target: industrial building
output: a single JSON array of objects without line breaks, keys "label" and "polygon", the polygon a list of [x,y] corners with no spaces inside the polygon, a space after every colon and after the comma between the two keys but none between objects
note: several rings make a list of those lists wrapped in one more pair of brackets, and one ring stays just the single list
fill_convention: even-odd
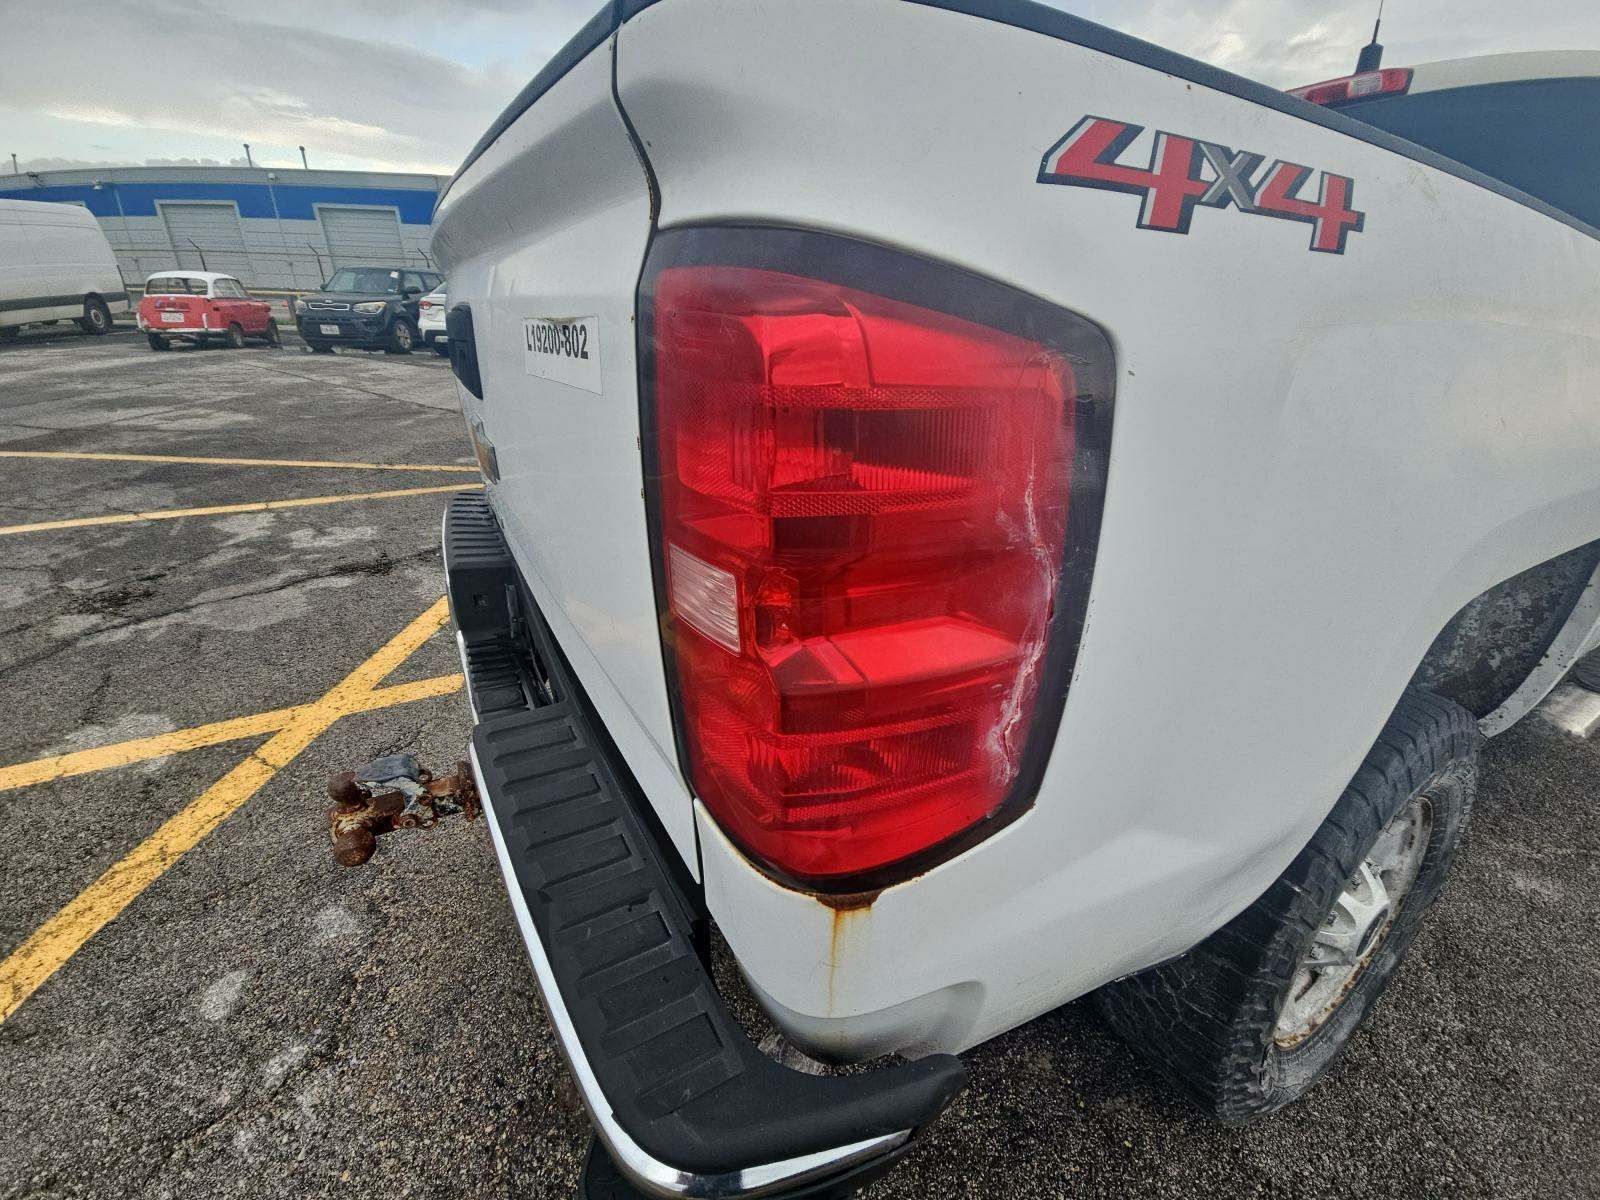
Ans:
[{"label": "industrial building", "polygon": [[447,176],[274,168],[200,167],[146,167],[49,171],[0,176],[0,198],[77,203],[89,207],[106,233],[127,283],[136,287],[153,271],[176,268],[197,268],[230,273],[259,290],[309,290],[318,286],[335,266],[373,264],[433,265],[428,253],[432,209]]}]

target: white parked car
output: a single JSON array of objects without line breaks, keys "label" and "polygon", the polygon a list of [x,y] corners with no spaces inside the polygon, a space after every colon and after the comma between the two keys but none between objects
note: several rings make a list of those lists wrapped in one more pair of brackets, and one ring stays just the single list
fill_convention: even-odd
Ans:
[{"label": "white parked car", "polygon": [[446,318],[447,292],[444,283],[419,300],[418,328],[424,342],[439,356],[448,356],[449,352]]},{"label": "white parked car", "polygon": [[111,332],[114,313],[129,312],[129,298],[112,250],[96,219],[86,208],[71,204],[0,199],[0,338],[11,338],[26,324],[75,320],[86,333],[101,335]]},{"label": "white parked car", "polygon": [[[1326,1070],[1393,975],[1446,875],[1472,808],[1480,742],[1525,715],[1600,635],[1600,188],[1567,189],[1567,173],[1592,172],[1600,58],[1566,65],[1582,84],[1536,129],[1509,103],[1473,112],[1482,153],[1471,168],[1429,149],[1424,121],[1405,137],[1040,6],[984,0],[665,1],[619,6],[591,24],[486,135],[439,201],[433,252],[450,274],[452,356],[487,493],[452,501],[443,533],[449,587],[476,725],[471,750],[498,858],[549,1016],[599,1136],[587,1170],[653,1196],[791,1196],[856,1185],[893,1162],[962,1087],[960,1052],[1085,993],[1204,1109],[1228,1121],[1260,1116],[1298,1097]],[[752,1045],[718,994],[706,961],[714,921],[758,1000],[794,1046],[819,1060],[902,1059],[868,1072],[824,1077],[784,1066]],[[1495,163],[1530,137],[1541,167],[1508,186]]]}]

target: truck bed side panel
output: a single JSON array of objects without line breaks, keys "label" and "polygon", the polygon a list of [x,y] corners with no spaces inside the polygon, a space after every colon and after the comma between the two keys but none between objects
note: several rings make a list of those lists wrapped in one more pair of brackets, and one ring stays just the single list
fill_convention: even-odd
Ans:
[{"label": "truck bed side panel", "polygon": [[[1333,128],[1132,61],[976,16],[890,0],[773,5],[719,0],[664,0],[632,16],[619,31],[619,95],[660,183],[660,226],[750,222],[821,229],[875,241],[997,278],[1100,322],[1116,342],[1119,378],[1110,481],[1086,633],[1050,767],[1033,810],[995,838],[854,910],[825,905],[755,874],[705,820],[701,830],[708,900],[747,972],[790,1030],[834,1053],[969,1045],[1112,978],[1186,949],[1252,900],[1301,847],[1346,784],[1435,635],[1464,603],[1494,583],[1599,536],[1600,241],[1509,196]],[[1309,252],[1310,226],[1224,208],[1197,208],[1187,235],[1138,228],[1140,198],[1112,190],[1039,184],[1041,155],[1090,114],[1144,127],[1119,161],[1144,166],[1158,129],[1350,177],[1364,222],[1341,254]]]}]

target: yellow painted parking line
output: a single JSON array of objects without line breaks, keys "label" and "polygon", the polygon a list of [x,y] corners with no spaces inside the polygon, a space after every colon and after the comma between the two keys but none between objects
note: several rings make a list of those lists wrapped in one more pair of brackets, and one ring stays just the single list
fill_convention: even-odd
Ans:
[{"label": "yellow painted parking line", "polygon": [[476,473],[479,468],[474,464],[406,464],[355,462],[331,460],[302,460],[117,453],[51,451],[0,451],[0,457],[61,460],[136,462],[320,469],[340,469],[451,473]]},{"label": "yellow painted parking line", "polygon": [[448,618],[448,602],[442,598],[314,703],[305,706],[269,739],[52,916],[0,964],[0,1022],[4,1021],[72,956],[185,854],[248,800],[338,719],[368,707],[377,684],[442,627]]},{"label": "yellow painted parking line", "polygon": [[340,495],[286,499],[215,506],[115,514],[5,526],[0,526],[0,536],[64,529],[203,516],[278,510],[283,509],[481,489],[483,483],[457,483],[443,485]]},{"label": "yellow painted parking line", "polygon": [[[0,769],[0,792],[146,761],[183,752],[278,731],[304,715],[311,705],[297,705],[180,730],[38,759]],[[361,711],[370,711],[456,692],[463,686],[463,676],[457,672],[375,690],[369,694]]]}]

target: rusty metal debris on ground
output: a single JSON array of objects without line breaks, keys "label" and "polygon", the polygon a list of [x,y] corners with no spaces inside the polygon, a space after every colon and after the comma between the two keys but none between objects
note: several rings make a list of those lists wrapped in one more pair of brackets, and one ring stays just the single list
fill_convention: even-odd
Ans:
[{"label": "rusty metal debris on ground", "polygon": [[375,853],[377,836],[402,828],[431,828],[444,816],[463,814],[468,821],[479,816],[481,806],[473,774],[467,761],[457,761],[455,773],[437,778],[410,753],[384,756],[333,776],[327,785],[333,804],[328,813],[334,857],[343,865],[354,867],[366,862]]}]

